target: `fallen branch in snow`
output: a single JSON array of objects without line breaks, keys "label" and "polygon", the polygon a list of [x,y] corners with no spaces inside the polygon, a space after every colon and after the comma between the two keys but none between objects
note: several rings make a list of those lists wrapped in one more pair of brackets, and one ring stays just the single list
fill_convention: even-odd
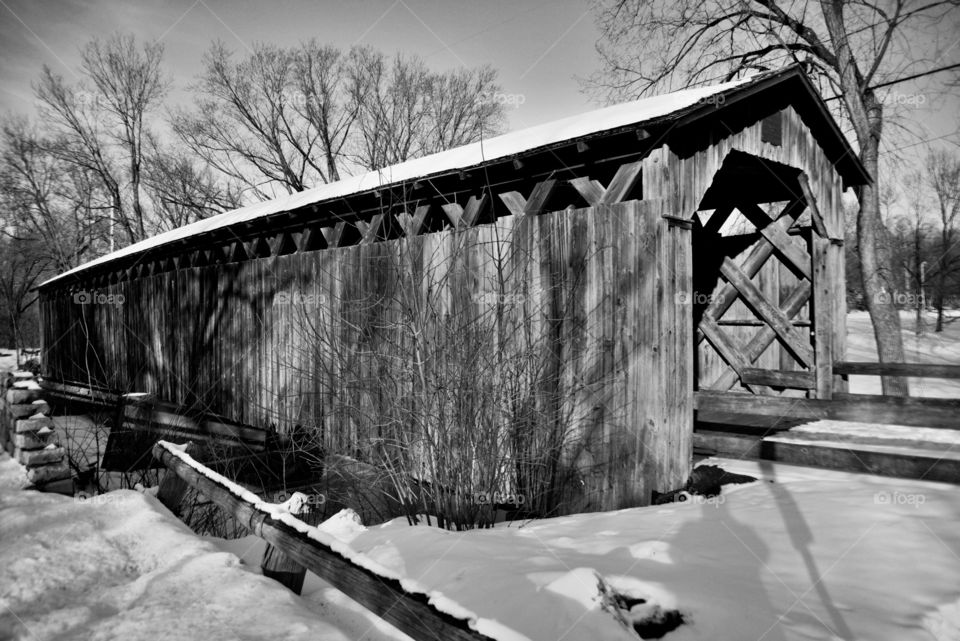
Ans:
[{"label": "fallen branch in snow", "polygon": [[235,518],[239,524],[284,552],[288,556],[405,633],[416,639],[436,639],[440,641],[528,641],[526,637],[493,620],[481,618],[438,592],[429,590],[415,581],[402,577],[365,556],[356,552],[335,537],[303,522],[282,506],[266,503],[254,494],[197,462],[178,446],[160,440],[154,447],[153,454],[156,459]]}]

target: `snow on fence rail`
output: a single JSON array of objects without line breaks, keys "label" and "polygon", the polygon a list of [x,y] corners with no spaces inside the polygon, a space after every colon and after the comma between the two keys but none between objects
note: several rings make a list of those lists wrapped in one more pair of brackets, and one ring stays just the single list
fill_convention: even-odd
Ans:
[{"label": "snow on fence rail", "polygon": [[303,522],[281,506],[263,501],[260,497],[199,463],[180,446],[160,440],[153,448],[154,457],[186,483],[231,515],[240,524],[368,609],[415,639],[446,641],[530,641],[527,637],[493,620],[482,618],[437,591],[431,591],[414,580],[402,576],[360,553],[331,535]]}]

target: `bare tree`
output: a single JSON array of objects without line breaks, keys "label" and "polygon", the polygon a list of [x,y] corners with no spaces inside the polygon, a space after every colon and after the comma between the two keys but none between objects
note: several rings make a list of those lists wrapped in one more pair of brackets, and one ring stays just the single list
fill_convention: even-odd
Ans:
[{"label": "bare tree", "polygon": [[332,46],[319,44],[316,40],[311,39],[294,51],[294,82],[299,91],[299,100],[293,104],[298,114],[318,132],[320,150],[326,164],[326,174],[320,176],[327,181],[336,181],[341,179],[340,167],[344,153],[344,148],[350,136],[360,106],[349,98],[347,68],[356,61],[354,52],[344,53]]},{"label": "bare tree", "polygon": [[935,304],[937,312],[935,331],[942,332],[944,321],[944,306],[950,284],[955,283],[960,272],[960,250],[958,236],[960,221],[960,158],[941,150],[929,152],[926,161],[927,179],[936,201],[940,227],[939,249],[932,265],[931,275],[935,280]]},{"label": "bare tree", "polygon": [[171,116],[174,130],[190,150],[259,199],[271,198],[276,188],[289,193],[337,180],[350,171],[378,168],[424,154],[473,141],[497,129],[502,119],[503,105],[479,100],[483,92],[496,92],[495,73],[486,67],[441,73],[430,72],[421,60],[397,56],[391,59],[373,49],[356,47],[346,52],[310,41],[289,50],[270,45],[256,45],[248,57],[237,59],[219,42],[205,56],[203,73],[194,90],[198,93],[193,111],[178,111]]},{"label": "bare tree", "polygon": [[61,271],[77,266],[103,239],[106,226],[102,210],[111,208],[108,194],[104,193],[102,180],[86,166],[67,163],[58,154],[50,152],[51,144],[23,119],[14,118],[2,124],[0,143],[0,178],[2,182],[3,212],[0,216],[0,235],[6,234],[13,241],[40,242],[52,268]]},{"label": "bare tree", "polygon": [[218,42],[205,54],[203,75],[193,89],[198,95],[194,113],[180,111],[174,115],[172,122],[175,131],[191,151],[262,199],[273,197],[264,183],[278,185],[287,192],[303,191],[315,178],[325,182],[324,166],[317,162],[318,133],[297,117],[293,104],[298,99],[291,86],[293,60],[289,52],[272,45],[256,45],[249,58],[236,61],[223,43]]},{"label": "bare tree", "polygon": [[499,91],[494,70],[489,67],[465,69],[444,73],[432,73],[419,58],[397,55],[391,58],[370,48],[358,51],[351,84],[354,100],[359,105],[357,159],[364,168],[375,169],[453,147],[474,142],[499,131],[503,120],[503,105],[488,98]]},{"label": "bare tree", "polygon": [[131,224],[139,239],[147,236],[148,230],[142,199],[141,188],[146,135],[145,116],[162,100],[168,85],[161,72],[163,46],[156,42],[148,42],[141,49],[132,36],[116,35],[106,40],[94,39],[83,50],[81,61],[82,70],[97,91],[98,105],[114,127],[111,134],[121,148],[128,166],[129,196],[133,220]]},{"label": "bare tree", "polygon": [[[878,191],[882,183],[878,168],[884,113],[877,85],[894,83],[915,59],[908,34],[926,22],[934,23],[958,5],[957,0],[934,0],[929,2],[828,0],[788,2],[777,0],[682,0],[666,3],[637,0],[611,0],[598,4],[597,19],[602,38],[598,44],[604,70],[592,79],[593,86],[612,96],[634,95],[680,82],[689,85],[720,78],[731,78],[746,70],[766,70],[790,61],[802,63],[826,91],[839,95],[859,145],[859,156],[874,182],[859,189],[858,246],[865,298],[874,328],[881,362],[903,361],[903,348],[898,312],[882,293],[894,290],[889,247],[880,217]],[[888,394],[908,394],[906,379],[883,378],[883,391]]]},{"label": "bare tree", "polygon": [[0,237],[0,312],[6,317],[9,335],[17,352],[29,342],[37,341],[37,332],[29,330],[25,325],[25,318],[31,311],[36,314],[37,295],[32,290],[40,281],[41,276],[46,273],[49,265],[49,259],[38,242],[34,240],[23,241],[7,237]]},{"label": "bare tree", "polygon": [[903,180],[906,204],[905,212],[896,223],[897,233],[905,279],[904,290],[908,295],[900,302],[894,299],[894,304],[901,304],[908,308],[912,306],[915,312],[915,334],[922,335],[924,331],[923,319],[925,275],[926,260],[929,248],[928,238],[930,231],[930,223],[928,219],[926,198],[923,191],[924,177],[922,172],[918,171],[910,174]]},{"label": "bare tree", "polygon": [[241,206],[239,191],[218,178],[209,166],[196,162],[185,154],[161,148],[156,143],[147,157],[144,168],[143,183],[149,194],[156,226],[160,230],[173,229]]}]

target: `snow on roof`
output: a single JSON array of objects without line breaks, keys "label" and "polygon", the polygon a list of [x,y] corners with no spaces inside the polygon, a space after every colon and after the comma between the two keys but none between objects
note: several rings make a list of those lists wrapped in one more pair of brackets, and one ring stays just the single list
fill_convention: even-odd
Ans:
[{"label": "snow on roof", "polygon": [[115,260],[200,234],[284,212],[392,184],[474,167],[493,160],[508,158],[524,152],[607,131],[657,120],[701,103],[704,99],[752,82],[752,77],[719,84],[683,90],[611,106],[517,131],[344,179],[266,201],[255,203],[159,234],[88,262],[45,281],[40,288],[66,277]]}]

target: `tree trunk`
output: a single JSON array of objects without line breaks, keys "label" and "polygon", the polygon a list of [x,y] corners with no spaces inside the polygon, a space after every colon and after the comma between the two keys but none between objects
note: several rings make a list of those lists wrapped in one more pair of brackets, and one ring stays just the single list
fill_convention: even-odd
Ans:
[{"label": "tree trunk", "polygon": [[[904,355],[900,319],[892,298],[895,287],[890,269],[892,258],[884,227],[880,216],[879,195],[877,188],[878,166],[878,138],[867,137],[862,141],[861,158],[874,182],[863,187],[860,194],[860,207],[857,229],[863,289],[866,305],[872,321],[880,362],[904,362]],[[907,378],[882,377],[882,390],[885,395],[905,396],[909,394]]]},{"label": "tree trunk", "polygon": [[949,244],[950,240],[949,235],[947,232],[948,221],[944,219],[943,223],[944,227],[941,233],[941,245],[943,249],[941,254],[937,280],[937,290],[935,298],[936,310],[937,314],[936,319],[935,332],[940,334],[943,330],[944,301],[947,285],[947,270],[950,265],[948,258],[950,248]]}]

